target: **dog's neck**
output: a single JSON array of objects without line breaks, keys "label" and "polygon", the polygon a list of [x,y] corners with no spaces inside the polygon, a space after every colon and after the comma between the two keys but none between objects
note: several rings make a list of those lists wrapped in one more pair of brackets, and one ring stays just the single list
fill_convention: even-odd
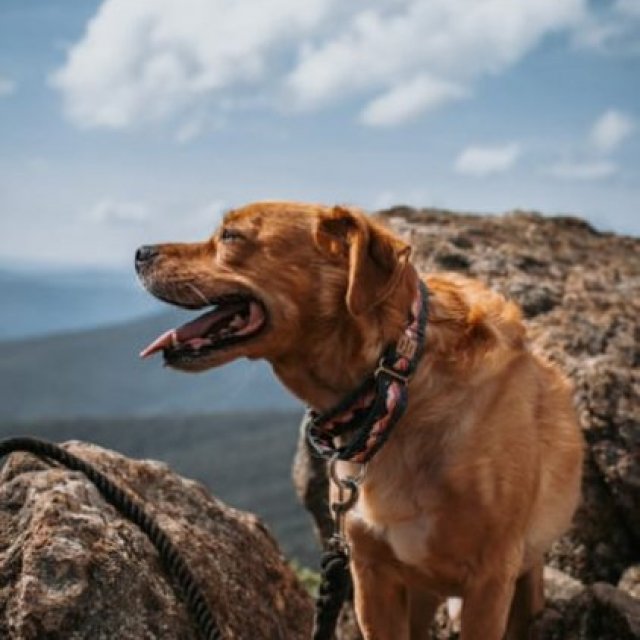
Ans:
[{"label": "dog's neck", "polygon": [[277,376],[286,387],[306,404],[317,411],[326,411],[359,385],[363,379],[374,371],[385,346],[398,340],[404,330],[418,283],[418,276],[414,268],[409,264],[391,295],[369,314],[356,318],[345,312],[337,313],[330,323],[310,323],[304,339],[295,351],[277,359],[271,363]]}]

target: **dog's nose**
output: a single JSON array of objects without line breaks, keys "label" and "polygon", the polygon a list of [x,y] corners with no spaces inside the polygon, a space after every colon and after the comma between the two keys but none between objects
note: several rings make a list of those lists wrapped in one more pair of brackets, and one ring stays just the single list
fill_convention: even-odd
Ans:
[{"label": "dog's nose", "polygon": [[154,245],[143,245],[137,249],[135,256],[135,262],[137,266],[141,266],[146,265],[152,261],[159,253],[158,248]]}]

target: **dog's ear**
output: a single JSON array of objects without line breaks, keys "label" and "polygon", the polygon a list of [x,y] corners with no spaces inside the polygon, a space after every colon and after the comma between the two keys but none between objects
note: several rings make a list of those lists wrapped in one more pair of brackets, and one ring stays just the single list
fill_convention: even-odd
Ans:
[{"label": "dog's ear", "polygon": [[389,232],[374,223],[362,212],[336,205],[331,212],[322,215],[318,220],[315,232],[316,242],[320,248],[334,256],[344,256],[348,261],[348,283],[346,297],[346,303],[351,315],[358,316],[369,311],[386,299],[395,288],[408,261],[411,250],[410,246],[395,237]]}]

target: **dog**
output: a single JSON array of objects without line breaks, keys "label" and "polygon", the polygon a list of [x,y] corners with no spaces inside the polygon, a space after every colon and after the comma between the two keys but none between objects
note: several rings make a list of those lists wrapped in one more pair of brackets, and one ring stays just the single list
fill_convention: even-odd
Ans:
[{"label": "dog", "polygon": [[[529,639],[534,616],[543,608],[543,553],[569,526],[579,499],[584,446],[566,377],[529,347],[519,308],[479,282],[456,274],[438,273],[419,276],[409,260],[410,246],[358,209],[286,202],[258,202],[227,213],[217,233],[202,243],[146,245],[136,253],[136,268],[143,285],[160,300],[191,309],[207,309],[198,318],[157,338],[141,354],[146,357],[162,351],[166,365],[191,373],[219,366],[241,357],[266,359],[284,386],[320,414],[331,409],[375,371],[383,351],[402,336],[420,280],[427,286],[429,304],[424,349],[407,384],[408,400],[404,413],[367,466],[357,503],[346,519],[357,621],[366,640],[426,640],[437,607],[448,597],[462,598],[461,633],[462,640]],[[358,475],[361,466],[347,461],[338,464],[340,475]]]}]

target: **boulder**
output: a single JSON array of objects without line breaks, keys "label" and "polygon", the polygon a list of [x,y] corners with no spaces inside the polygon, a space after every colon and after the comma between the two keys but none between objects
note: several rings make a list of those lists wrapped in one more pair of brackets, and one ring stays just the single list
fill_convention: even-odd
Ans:
[{"label": "boulder", "polygon": [[334,528],[328,499],[329,483],[326,471],[325,461],[317,455],[308,441],[304,427],[305,422],[303,418],[299,431],[299,438],[292,468],[292,480],[299,499],[312,518],[313,524],[317,539],[320,545],[331,537]]},{"label": "boulder", "polygon": [[[172,579],[164,570],[156,550],[144,533],[105,502],[97,489],[84,475],[21,453],[9,457],[0,476],[0,637],[15,640],[125,640],[158,639],[197,640],[199,636]],[[201,485],[174,474],[166,465],[151,461],[136,461],[92,445],[72,441],[63,446],[91,463],[139,500],[180,550],[202,588],[224,638],[241,640],[254,639],[309,640],[313,609],[312,602],[285,561],[271,535],[255,516],[232,509],[210,495]]]},{"label": "boulder", "polygon": [[623,574],[618,584],[618,588],[624,591],[630,595],[640,600],[640,563],[627,568]]},{"label": "boulder", "polygon": [[545,566],[543,575],[544,581],[544,590],[547,599],[553,602],[570,600],[584,592],[585,588],[584,584],[565,573],[551,566]]},{"label": "boulder", "polygon": [[599,582],[588,587],[570,600],[557,600],[550,603],[536,623],[540,640],[634,640],[640,637],[640,601],[624,592],[606,583]]}]

